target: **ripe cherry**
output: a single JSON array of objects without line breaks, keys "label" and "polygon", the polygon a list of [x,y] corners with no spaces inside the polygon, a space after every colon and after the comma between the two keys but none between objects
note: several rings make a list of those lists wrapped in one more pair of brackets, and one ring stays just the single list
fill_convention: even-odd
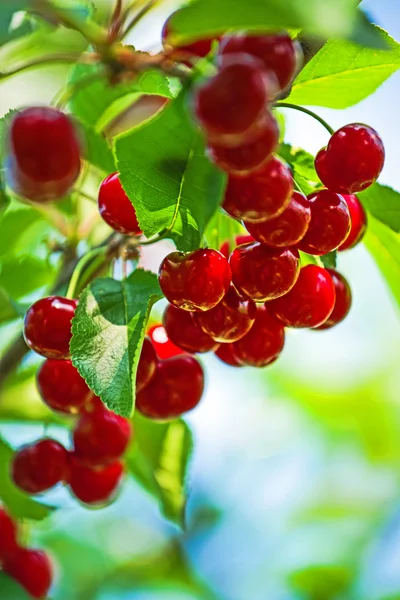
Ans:
[{"label": "ripe cherry", "polygon": [[9,133],[9,149],[10,153],[7,163],[9,170],[7,177],[11,186],[17,194],[33,201],[40,202],[46,202],[60,198],[66,195],[71,189],[78,177],[81,165],[80,158],[80,148],[77,134],[70,118],[58,110],[50,107],[31,107],[20,112],[13,119]]},{"label": "ripe cherry", "polygon": [[343,195],[343,196],[349,209],[351,221],[351,227],[350,232],[344,242],[339,246],[338,250],[341,251],[350,249],[356,246],[363,238],[366,232],[367,226],[367,215],[359,199],[354,195]]},{"label": "ripe cherry", "polygon": [[98,203],[100,215],[109,226],[120,233],[132,235],[139,235],[142,233],[138,223],[135,210],[123,188],[118,173],[113,173],[105,178],[101,183],[98,196]]},{"label": "ripe cherry", "polygon": [[316,171],[323,184],[330,190],[338,193],[351,194],[365,190],[377,180],[383,168],[385,157],[385,152],[382,140],[374,129],[363,124],[355,123],[343,127],[333,134],[327,146],[318,153],[315,160]]},{"label": "ripe cherry", "polygon": [[299,277],[295,285],[289,293],[282,297],[272,301],[268,305],[271,314],[288,326],[298,328],[303,328],[308,327],[313,328],[317,327],[326,321],[332,312],[335,304],[335,287],[331,277],[326,269],[313,265],[307,265],[301,269]]},{"label": "ripe cherry", "polygon": [[327,270],[331,277],[334,284],[336,296],[333,311],[325,322],[317,328],[321,330],[331,328],[344,320],[350,311],[352,300],[351,290],[348,282],[345,277],[333,269],[327,269]]},{"label": "ripe cherry", "polygon": [[288,205],[285,209],[279,216],[270,219],[261,223],[250,223],[246,221],[245,225],[250,234],[258,241],[267,245],[274,247],[283,247],[294,246],[303,238],[307,231],[311,218],[311,207],[310,203],[304,195],[295,190]]},{"label": "ripe cherry", "polygon": [[[235,243],[234,247],[255,241],[254,238],[250,235],[239,235],[235,237]],[[230,245],[229,241],[225,241],[222,245],[220,249],[220,251],[228,260],[231,253],[230,249]],[[232,250],[234,249],[233,247]]]},{"label": "ripe cherry", "polygon": [[32,494],[37,494],[49,490],[64,479],[67,465],[67,450],[58,442],[49,438],[45,438],[34,443],[24,446],[14,455],[11,472],[14,483],[21,489],[27,493]]},{"label": "ripe cherry", "polygon": [[148,334],[156,351],[157,355],[160,359],[165,359],[184,354],[185,352],[180,348],[174,344],[169,339],[164,327],[161,323],[153,326],[149,329]]},{"label": "ripe cherry", "polygon": [[299,249],[307,253],[315,255],[321,255],[337,249],[347,237],[351,228],[350,213],[347,204],[342,196],[334,192],[324,189],[311,194],[308,198],[311,208],[311,220],[307,232],[299,244]]},{"label": "ripe cherry", "polygon": [[235,286],[242,294],[258,302],[274,299],[285,294],[294,286],[299,273],[300,265],[298,252],[294,249],[287,248],[279,249],[270,248],[257,242],[236,247],[230,258],[230,263],[232,271],[232,279]]},{"label": "ripe cherry", "polygon": [[139,360],[136,378],[136,390],[137,392],[144,388],[148,385],[155,374],[158,360],[157,355],[150,338],[146,336],[144,339],[140,358]]},{"label": "ripe cherry", "polygon": [[148,387],[138,394],[136,400],[136,407],[142,414],[150,418],[163,420],[175,418],[192,409],[200,402],[204,387],[204,377],[203,370],[200,364],[193,356],[184,355],[159,362],[156,375]]},{"label": "ripe cherry", "polygon": [[47,359],[41,366],[37,374],[37,385],[42,398],[46,405],[51,409],[58,412],[68,414],[74,414],[78,413],[93,394],[70,360],[63,360]]},{"label": "ripe cherry", "polygon": [[197,323],[207,335],[218,342],[224,343],[237,341],[245,335],[253,325],[257,310],[255,304],[251,299],[241,296],[232,284],[227,293],[218,305],[208,311],[201,313],[195,313],[194,318]]},{"label": "ripe cherry", "polygon": [[283,349],[285,340],[284,328],[282,324],[270,315],[268,308],[264,305],[257,306],[257,315],[254,324],[248,333],[235,344],[234,352],[239,362],[243,365],[258,367],[263,367],[268,365],[275,361]]},{"label": "ripe cherry", "polygon": [[90,505],[102,505],[110,502],[115,496],[124,474],[124,469],[123,464],[119,461],[114,462],[103,467],[92,468],[81,464],[72,453],[69,458],[69,465],[68,482],[71,490],[75,497],[83,503]]},{"label": "ripe cherry", "polygon": [[9,514],[4,507],[0,507],[0,564],[9,556],[15,553],[18,547],[17,535],[18,536],[17,524]]},{"label": "ripe cherry", "polygon": [[293,180],[290,169],[277,157],[273,156],[258,170],[248,177],[230,176],[228,182],[223,205],[224,210],[233,217],[253,223],[258,223],[276,217],[282,213],[289,204],[293,191]]},{"label": "ripe cherry", "polygon": [[48,556],[45,552],[38,550],[19,547],[12,555],[8,556],[4,564],[4,571],[14,579],[34,598],[42,599],[47,597],[53,578],[53,570],[51,562]]},{"label": "ripe cherry", "polygon": [[187,254],[179,252],[170,253],[162,262],[159,271],[159,282],[164,295],[170,303],[184,310],[191,311],[200,311],[209,310],[219,303],[227,291],[231,282],[231,272],[228,261],[220,252],[210,249],[200,249]]},{"label": "ripe cherry", "polygon": [[237,367],[242,367],[243,365],[239,360],[235,351],[236,343],[234,342],[232,343],[227,343],[221,344],[215,352],[215,354],[221,361],[230,366]]},{"label": "ripe cherry", "polygon": [[168,338],[175,344],[187,352],[192,353],[202,353],[216,350],[218,346],[218,342],[213,339],[206,333],[202,330],[194,317],[196,313],[184,311],[170,304],[166,309],[163,316],[163,322]]},{"label": "ripe cherry", "polygon": [[174,60],[183,62],[190,66],[193,58],[201,58],[207,56],[211,50],[212,44],[214,40],[213,38],[199,39],[189,43],[177,46],[171,46],[168,39],[173,32],[171,25],[171,19],[177,13],[173,13],[164,24],[162,31],[162,43],[164,48]]},{"label": "ripe cherry", "polygon": [[30,307],[25,315],[24,330],[25,341],[30,348],[42,356],[52,359],[68,359],[70,356],[69,344],[72,336],[71,327],[71,322],[77,305],[77,301],[58,296],[51,296],[39,300]]}]

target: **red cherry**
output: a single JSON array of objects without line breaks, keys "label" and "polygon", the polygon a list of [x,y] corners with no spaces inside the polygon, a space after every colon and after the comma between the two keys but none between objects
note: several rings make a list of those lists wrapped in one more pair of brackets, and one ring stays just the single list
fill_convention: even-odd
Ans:
[{"label": "red cherry", "polygon": [[288,326],[292,327],[301,328],[309,327],[314,328],[325,322],[332,312],[335,304],[335,287],[331,277],[326,269],[313,265],[307,265],[301,269],[299,277],[295,285],[289,293],[282,297],[272,301],[268,305],[271,314]]},{"label": "red cherry", "polygon": [[13,118],[9,133],[9,146],[10,154],[7,162],[9,170],[8,177],[10,185],[18,195],[37,202],[46,202],[63,197],[69,192],[77,179],[80,171],[80,148],[77,134],[70,118],[58,110],[50,107],[31,107],[20,112]]},{"label": "red cherry", "polygon": [[9,556],[15,553],[18,547],[18,543],[17,538],[18,534],[17,525],[15,522],[5,509],[4,507],[0,507],[0,564]]},{"label": "red cherry", "polygon": [[350,288],[349,284],[343,275],[332,269],[327,269],[327,270],[331,277],[334,284],[336,296],[333,311],[325,322],[317,328],[321,330],[331,328],[344,320],[350,311],[352,300],[351,288]]},{"label": "red cherry", "polygon": [[118,173],[113,173],[104,179],[100,186],[98,198],[98,203],[100,215],[106,223],[116,231],[124,234],[135,235],[139,235],[142,233],[138,223],[135,210],[123,188]]},{"label": "red cherry", "polygon": [[245,225],[250,234],[258,241],[273,247],[286,247],[296,245],[304,236],[307,231],[311,218],[311,207],[310,203],[304,195],[294,190],[289,204],[279,216],[260,223],[255,223],[245,222]]},{"label": "red cherry", "polygon": [[37,494],[49,490],[63,480],[66,472],[67,460],[67,451],[58,441],[46,438],[25,446],[15,453],[12,464],[12,477],[15,484],[21,489],[27,493],[32,494]]},{"label": "red cherry", "polygon": [[254,324],[248,333],[235,344],[235,354],[239,362],[244,365],[256,367],[264,367],[274,362],[278,357],[284,347],[285,335],[283,325],[270,315],[268,308],[264,305],[257,306],[257,315]]},{"label": "red cherry", "polygon": [[299,249],[307,253],[315,255],[320,255],[325,254],[338,248],[348,236],[351,227],[350,214],[347,204],[342,196],[334,192],[325,189],[316,192],[308,196],[311,208],[311,220],[307,232],[299,244]]},{"label": "red cherry", "polygon": [[339,246],[338,250],[341,251],[350,249],[356,246],[363,238],[366,232],[367,226],[367,215],[359,199],[354,195],[342,195],[349,209],[351,222],[351,227],[350,232],[344,242]]},{"label": "red cherry", "polygon": [[[235,239],[235,247],[244,244],[249,243],[255,241],[253,237],[250,235],[238,235]],[[228,260],[231,253],[230,250],[230,246],[229,241],[225,241],[222,245],[219,251],[220,251]]]},{"label": "red cherry", "polygon": [[40,395],[47,406],[51,409],[58,412],[69,414],[75,414],[79,412],[93,393],[70,360],[63,360],[47,359],[41,366],[37,374],[37,383]]},{"label": "red cherry", "polygon": [[123,464],[119,461],[114,462],[103,467],[94,468],[83,465],[71,454],[69,460],[69,467],[68,482],[71,490],[75,497],[83,503],[90,505],[100,505],[108,503],[114,498],[123,477],[124,471]]},{"label": "red cherry", "polygon": [[281,249],[270,248],[257,242],[243,245],[235,249],[230,258],[230,263],[232,271],[232,279],[235,286],[240,292],[258,302],[274,299],[285,294],[294,286],[299,273],[300,265],[298,252],[294,249],[287,248]]},{"label": "red cherry", "polygon": [[236,354],[235,346],[236,348],[236,343],[225,343],[220,345],[218,349],[215,352],[215,354],[221,361],[230,366],[237,367],[242,367],[243,365],[239,360]]},{"label": "red cherry", "polygon": [[162,420],[175,418],[192,409],[200,402],[204,387],[204,377],[203,370],[199,362],[192,356],[185,355],[158,362],[157,374],[148,387],[137,395],[136,406],[141,413],[149,418]]},{"label": "red cherry", "polygon": [[187,352],[192,353],[202,353],[212,351],[218,348],[218,343],[208,335],[203,332],[194,318],[195,313],[184,311],[170,304],[166,309],[163,316],[163,322],[168,338],[175,344]]},{"label": "red cherry", "polygon": [[179,252],[174,252],[168,255],[160,265],[159,274],[159,282],[164,295],[170,303],[184,310],[191,311],[200,311],[209,310],[219,303],[227,291],[231,282],[231,272],[228,261],[220,252],[210,249],[200,249],[187,254]]},{"label": "red cherry", "polygon": [[155,348],[157,355],[161,359],[165,359],[184,354],[186,353],[183,350],[174,344],[169,339],[167,334],[163,325],[159,324],[150,328],[148,333],[152,341],[153,347]]},{"label": "red cherry", "polygon": [[150,338],[146,336],[144,339],[140,358],[139,360],[136,378],[136,393],[148,385],[155,374],[158,360],[157,355]]},{"label": "red cherry", "polygon": [[77,305],[77,301],[58,296],[51,296],[39,300],[30,307],[25,315],[24,330],[25,341],[30,348],[42,356],[53,359],[67,359],[71,356],[69,346],[72,335],[71,328],[71,322]]},{"label": "red cherry", "polygon": [[383,168],[385,157],[385,152],[382,140],[374,129],[363,124],[355,123],[343,127],[333,134],[326,149],[320,150],[315,159],[315,165],[318,176],[326,187],[337,193],[351,194],[365,190],[377,180]]},{"label": "red cherry", "polygon": [[168,39],[173,32],[171,25],[171,18],[179,11],[175,11],[166,21],[162,29],[162,43],[164,48],[174,60],[180,61],[191,66],[191,59],[195,57],[201,58],[207,56],[211,50],[212,45],[214,38],[199,39],[186,44],[172,47],[168,40]]},{"label": "red cherry", "polygon": [[205,333],[218,342],[224,343],[237,341],[247,333],[253,325],[257,310],[255,304],[251,299],[241,296],[236,290],[232,284],[227,293],[218,305],[209,311],[201,313],[196,313],[194,317],[196,321]]},{"label": "red cherry", "polygon": [[40,599],[47,597],[53,578],[53,570],[51,562],[47,554],[43,551],[24,548],[20,547],[14,553],[7,558],[4,564],[4,571],[14,579],[34,598]]}]

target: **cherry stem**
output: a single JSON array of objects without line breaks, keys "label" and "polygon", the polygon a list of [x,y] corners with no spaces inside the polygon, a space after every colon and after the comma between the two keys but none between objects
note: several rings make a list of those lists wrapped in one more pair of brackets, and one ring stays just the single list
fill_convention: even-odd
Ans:
[{"label": "cherry stem", "polygon": [[38,58],[20,65],[16,67],[12,70],[4,72],[0,72],[0,80],[11,77],[31,68],[37,67],[45,64],[54,63],[54,64],[61,63],[65,63],[69,64],[77,61],[81,58],[82,54],[80,53],[67,53],[50,56],[46,56]]},{"label": "cherry stem", "polygon": [[107,253],[107,246],[95,248],[89,251],[80,259],[75,268],[71,277],[66,295],[66,298],[73,299],[75,298],[79,283],[83,276],[92,264],[92,263],[97,262],[96,258],[102,257],[103,261]]},{"label": "cherry stem", "polygon": [[130,32],[151,9],[157,4],[158,0],[149,0],[133,17],[129,23],[126,26],[121,36],[122,41]]},{"label": "cherry stem", "polygon": [[274,108],[287,108],[299,111],[304,113],[312,117],[317,120],[332,136],[335,130],[322,118],[314,112],[301,106],[296,105],[289,103],[283,102],[279,102],[274,105]]}]

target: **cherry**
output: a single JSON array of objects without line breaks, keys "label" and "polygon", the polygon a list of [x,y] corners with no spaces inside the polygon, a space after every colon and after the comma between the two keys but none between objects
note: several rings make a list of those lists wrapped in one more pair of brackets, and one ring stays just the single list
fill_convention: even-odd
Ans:
[{"label": "cherry", "polygon": [[246,228],[257,241],[273,247],[284,247],[296,245],[304,236],[307,231],[311,218],[311,207],[310,203],[304,195],[294,190],[289,204],[283,212],[279,216],[260,223],[255,223],[245,222]]},{"label": "cherry", "polygon": [[80,148],[77,134],[70,118],[58,110],[50,107],[30,107],[17,114],[13,119],[9,133],[9,146],[10,154],[7,162],[9,170],[8,177],[10,185],[18,195],[37,202],[46,202],[63,197],[69,192],[77,179],[80,171]]},{"label": "cherry", "polygon": [[255,35],[247,34],[231,35],[223,38],[219,48],[219,54],[224,55],[231,53],[246,53],[256,57],[263,61],[264,67],[268,70],[272,70],[278,78],[281,90],[286,88],[295,77],[298,67],[300,47],[285,33],[280,34],[266,35]]},{"label": "cherry", "polygon": [[378,179],[384,165],[385,153],[383,143],[377,132],[370,127],[359,123],[355,123],[344,126],[333,134],[327,146],[318,153],[315,160],[316,171],[323,184],[332,191],[339,193],[352,194],[366,189]]},{"label": "cherry", "polygon": [[215,352],[215,354],[221,361],[230,366],[237,367],[242,367],[243,365],[239,360],[236,354],[236,343],[225,343],[220,345],[218,349]]},{"label": "cherry", "polygon": [[[251,242],[255,241],[253,237],[250,235],[238,235],[235,239],[235,246],[237,246]],[[230,250],[230,246],[229,241],[225,241],[222,245],[220,249],[221,254],[223,254],[228,260],[231,253]]]},{"label": "cherry", "polygon": [[163,420],[175,418],[192,409],[200,402],[204,387],[204,377],[203,370],[200,364],[193,356],[183,355],[159,362],[156,375],[148,387],[138,394],[136,400],[136,407],[142,414],[150,418]]},{"label": "cherry", "polygon": [[47,359],[41,366],[37,374],[37,383],[40,394],[46,405],[51,409],[58,412],[68,414],[75,414],[79,412],[93,393],[70,360],[63,360]]},{"label": "cherry", "polygon": [[351,227],[350,232],[344,242],[339,246],[338,250],[341,251],[353,248],[362,240],[366,232],[367,226],[367,215],[359,199],[354,195],[343,195],[344,198],[349,209],[351,221]]},{"label": "cherry", "polygon": [[303,328],[308,327],[313,328],[317,327],[326,321],[332,312],[335,304],[335,287],[331,277],[327,270],[315,265],[307,265],[301,269],[299,277],[295,285],[289,293],[282,297],[272,301],[268,305],[271,314],[288,326],[298,328]]},{"label": "cherry", "polygon": [[163,316],[163,322],[168,338],[175,344],[187,352],[192,353],[202,353],[211,351],[217,349],[218,343],[200,328],[194,317],[195,313],[184,311],[170,304],[166,309]]},{"label": "cherry", "polygon": [[53,570],[52,565],[48,556],[45,552],[38,550],[19,547],[12,555],[8,556],[4,564],[4,571],[14,579],[34,598],[40,599],[47,597],[53,578]]},{"label": "cherry", "polygon": [[101,505],[110,502],[114,497],[116,493],[123,476],[124,470],[123,464],[119,461],[114,462],[103,467],[92,468],[81,464],[72,453],[69,458],[69,467],[68,482],[71,490],[75,497],[83,503],[90,505]]},{"label": "cherry", "polygon": [[324,189],[311,194],[308,198],[311,208],[311,220],[307,232],[299,244],[299,249],[307,253],[315,255],[321,255],[337,249],[347,237],[351,228],[350,213],[347,204],[342,196],[334,192]]},{"label": "cherry", "polygon": [[14,455],[11,472],[14,483],[21,489],[27,493],[32,494],[37,494],[49,490],[64,479],[67,463],[67,450],[58,442],[49,438],[45,438],[34,443],[24,446]]},{"label": "cherry", "polygon": [[257,242],[236,247],[230,258],[230,264],[232,271],[232,279],[235,286],[240,292],[258,302],[274,299],[285,294],[294,286],[299,273],[300,265],[298,252],[294,249],[287,248],[281,249],[270,248]]},{"label": "cherry", "polygon": [[39,300],[30,307],[25,315],[24,330],[25,341],[30,348],[42,356],[52,359],[67,359],[71,356],[69,346],[72,335],[71,328],[71,322],[77,305],[77,301],[58,296],[50,296]]},{"label": "cherry", "polygon": [[325,322],[317,328],[321,330],[330,328],[343,321],[350,311],[352,300],[352,296],[350,287],[345,277],[333,269],[327,269],[327,270],[331,277],[334,284],[336,296],[333,311]]},{"label": "cherry", "polygon": [[173,252],[166,257],[160,265],[159,274],[159,282],[164,295],[171,304],[186,311],[200,311],[209,310],[219,303],[227,291],[231,282],[231,272],[228,261],[220,252],[210,249],[200,249],[190,253]]},{"label": "cherry", "polygon": [[234,352],[239,362],[244,365],[256,367],[263,367],[268,365],[276,360],[284,347],[285,335],[283,325],[270,315],[268,308],[264,305],[257,306],[257,313],[255,321],[249,332],[235,344]]},{"label": "cherry", "polygon": [[144,339],[141,354],[138,365],[136,379],[136,390],[137,392],[144,388],[148,385],[155,374],[158,360],[157,355],[150,338],[146,336]]},{"label": "cherry", "polygon": [[4,507],[0,507],[0,564],[9,556],[15,553],[18,547],[17,535],[18,536],[17,526],[15,522]]},{"label": "cherry", "polygon": [[189,43],[177,46],[175,45],[171,47],[168,38],[173,32],[171,25],[171,20],[177,11],[171,15],[164,24],[162,31],[162,43],[164,48],[174,60],[180,61],[191,66],[191,59],[195,57],[201,58],[207,56],[211,50],[214,38],[199,39]]},{"label": "cherry", "polygon": [[167,334],[163,325],[159,324],[151,327],[148,333],[152,341],[153,347],[155,348],[157,355],[160,359],[165,359],[184,354],[185,352],[180,348],[174,344],[169,339]]},{"label": "cherry", "polygon": [[128,446],[132,433],[130,422],[126,419],[108,410],[103,404],[103,408],[82,415],[77,423],[73,433],[74,453],[76,459],[82,464],[89,466],[103,466],[112,462],[122,457]]},{"label": "cherry", "polygon": [[106,223],[116,231],[124,234],[135,235],[139,235],[142,233],[138,223],[135,210],[131,202],[123,189],[118,173],[113,173],[106,177],[101,183],[98,196],[98,203],[100,215]]},{"label": "cherry", "polygon": [[253,325],[257,310],[255,304],[251,299],[241,296],[232,284],[227,293],[218,305],[206,312],[194,314],[195,320],[205,333],[218,342],[235,342],[244,336],[250,329]]},{"label": "cherry", "polygon": [[289,204],[293,190],[293,180],[290,169],[277,157],[273,156],[258,170],[248,177],[229,176],[228,183],[223,204],[224,210],[233,217],[247,222],[258,223],[277,216],[282,213]]}]

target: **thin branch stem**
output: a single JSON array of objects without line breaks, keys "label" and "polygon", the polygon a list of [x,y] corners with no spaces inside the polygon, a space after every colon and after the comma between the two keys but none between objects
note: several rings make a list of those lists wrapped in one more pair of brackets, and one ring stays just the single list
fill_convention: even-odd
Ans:
[{"label": "thin branch stem", "polygon": [[274,105],[274,108],[286,108],[296,110],[300,112],[304,113],[312,117],[316,120],[332,135],[335,130],[322,118],[314,112],[301,106],[296,105],[289,103],[283,102],[279,102]]},{"label": "thin branch stem", "polygon": [[62,63],[70,63],[77,62],[81,58],[82,54],[80,53],[67,53],[63,54],[60,54],[40,57],[20,65],[9,71],[4,72],[0,72],[0,80],[11,77],[29,69],[41,66],[41,65],[55,63],[53,64]]}]

